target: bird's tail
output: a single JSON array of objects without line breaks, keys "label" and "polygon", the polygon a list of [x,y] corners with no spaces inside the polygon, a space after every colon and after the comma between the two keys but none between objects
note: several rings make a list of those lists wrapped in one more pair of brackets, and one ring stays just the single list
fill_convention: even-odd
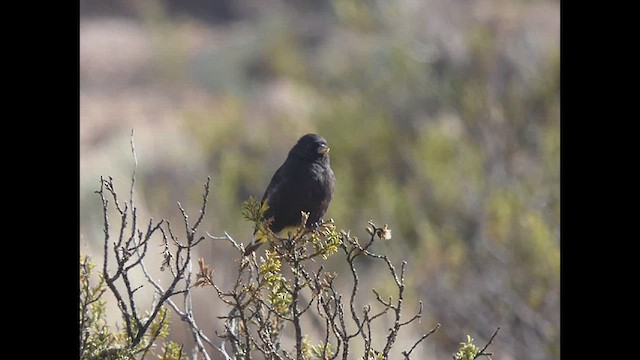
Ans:
[{"label": "bird's tail", "polygon": [[248,256],[249,255],[253,252],[261,245],[262,245],[262,242],[256,242],[254,239],[254,242],[253,242],[245,249],[244,256]]},{"label": "bird's tail", "polygon": [[266,242],[267,242],[268,238],[267,235],[262,232],[262,231],[258,230],[255,235],[256,235],[255,238],[252,243],[248,245],[246,249],[245,248],[244,256],[248,256],[249,255],[253,252],[261,245]]}]

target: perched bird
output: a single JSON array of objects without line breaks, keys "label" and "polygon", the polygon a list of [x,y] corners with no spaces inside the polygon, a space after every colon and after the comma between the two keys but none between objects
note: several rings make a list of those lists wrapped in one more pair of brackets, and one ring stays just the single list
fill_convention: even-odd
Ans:
[{"label": "perched bird", "polygon": [[[270,230],[277,234],[300,225],[302,211],[310,213],[306,226],[313,226],[320,222],[327,210],[333,194],[336,180],[330,165],[329,148],[325,139],[317,134],[308,134],[301,137],[289,152],[287,158],[274,174],[262,198],[261,203],[267,201],[268,207],[264,214],[264,220],[271,220],[269,226]],[[246,248],[244,255],[250,254],[268,239],[257,227],[254,231],[255,240]]]}]

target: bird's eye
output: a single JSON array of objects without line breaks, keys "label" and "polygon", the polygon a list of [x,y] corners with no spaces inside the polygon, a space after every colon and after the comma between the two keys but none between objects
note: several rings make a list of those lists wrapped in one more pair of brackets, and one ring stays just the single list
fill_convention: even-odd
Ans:
[{"label": "bird's eye", "polygon": [[319,154],[323,154],[327,153],[330,149],[326,144],[322,144],[322,143],[318,145],[318,147],[317,151]]}]

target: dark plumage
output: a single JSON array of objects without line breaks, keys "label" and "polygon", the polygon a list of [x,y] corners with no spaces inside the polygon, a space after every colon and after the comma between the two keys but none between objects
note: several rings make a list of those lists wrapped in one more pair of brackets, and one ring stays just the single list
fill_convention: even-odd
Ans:
[{"label": "dark plumage", "polygon": [[[273,219],[268,227],[276,234],[289,227],[294,227],[300,225],[301,219],[301,210],[309,213],[307,225],[311,226],[319,222],[327,211],[335,186],[335,177],[330,165],[329,148],[325,139],[315,134],[308,134],[301,137],[289,152],[285,161],[274,174],[263,196],[261,202],[268,201],[269,208],[264,215],[265,220]],[[255,240],[246,248],[245,255],[249,254],[266,241],[266,237],[258,234]],[[254,235],[258,232],[256,228]]]}]

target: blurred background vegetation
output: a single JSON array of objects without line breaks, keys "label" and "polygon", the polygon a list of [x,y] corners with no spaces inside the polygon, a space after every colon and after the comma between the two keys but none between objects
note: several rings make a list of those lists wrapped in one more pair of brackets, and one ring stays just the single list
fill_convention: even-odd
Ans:
[{"label": "blurred background vegetation", "polygon": [[[559,359],[559,319],[560,252],[559,1],[481,0],[314,1],[310,0],[170,0],[158,1],[80,0],[80,90],[81,208],[80,251],[100,259],[102,235],[100,201],[96,194],[100,175],[112,176],[126,195],[133,165],[129,142],[133,128],[138,162],[136,202],[146,216],[181,223],[176,201],[195,213],[199,209],[205,177],[212,175],[212,194],[205,227],[214,236],[225,232],[247,244],[253,228],[241,217],[241,204],[251,195],[260,198],[271,177],[299,136],[315,131],[328,139],[338,187],[327,215],[340,227],[364,238],[367,219],[391,226],[393,240],[376,244],[378,253],[388,253],[393,261],[407,260],[408,303],[424,302],[426,315],[406,342],[410,343],[438,322],[443,326],[417,349],[428,358],[450,358],[468,333],[481,345],[499,325],[502,329],[491,349],[502,359]],[[224,243],[207,243],[198,251],[222,282],[238,255]],[[215,316],[226,312],[224,305],[212,301],[212,294],[204,294],[195,305],[208,329],[221,327]],[[362,294],[372,287],[383,291],[390,281],[364,271],[361,278]],[[173,323],[172,339],[189,345],[193,340],[178,320]],[[336,261],[333,271],[346,271]]]}]

